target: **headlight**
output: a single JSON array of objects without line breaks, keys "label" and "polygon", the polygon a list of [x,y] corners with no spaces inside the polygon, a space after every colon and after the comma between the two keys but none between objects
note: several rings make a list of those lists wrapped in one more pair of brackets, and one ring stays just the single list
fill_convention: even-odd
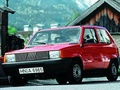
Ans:
[{"label": "headlight", "polygon": [[58,51],[50,51],[49,53],[49,57],[52,58],[60,58],[59,55],[60,57],[60,52]]},{"label": "headlight", "polygon": [[15,62],[15,55],[13,54],[9,55],[6,55],[6,61],[9,62]]}]

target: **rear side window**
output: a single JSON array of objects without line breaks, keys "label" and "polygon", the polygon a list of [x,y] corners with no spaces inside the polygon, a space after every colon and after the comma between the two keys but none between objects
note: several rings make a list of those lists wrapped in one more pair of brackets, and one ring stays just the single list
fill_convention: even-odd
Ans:
[{"label": "rear side window", "polygon": [[106,31],[107,30],[101,29],[97,29],[98,35],[101,43],[110,43],[110,39]]}]

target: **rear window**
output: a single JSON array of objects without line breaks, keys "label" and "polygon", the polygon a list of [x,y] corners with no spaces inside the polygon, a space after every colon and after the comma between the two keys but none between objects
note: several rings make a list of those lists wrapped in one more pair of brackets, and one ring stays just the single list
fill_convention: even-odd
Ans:
[{"label": "rear window", "polygon": [[101,29],[97,29],[98,34],[100,41],[100,43],[110,43],[110,39],[106,31],[107,30]]}]

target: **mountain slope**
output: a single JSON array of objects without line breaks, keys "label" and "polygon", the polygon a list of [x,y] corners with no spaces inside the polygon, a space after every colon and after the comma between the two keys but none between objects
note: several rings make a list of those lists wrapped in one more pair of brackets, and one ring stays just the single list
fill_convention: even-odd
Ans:
[{"label": "mountain slope", "polygon": [[[9,0],[9,7],[16,11],[15,14],[9,14],[9,25],[15,26],[15,27],[19,29],[17,30],[21,30],[23,29],[23,25],[31,25],[33,27],[35,24],[40,23],[44,24],[44,28],[46,28],[50,27],[50,24],[53,23],[59,23],[60,26],[64,26],[65,25],[74,19],[74,17],[75,17],[80,14],[86,9],[89,7],[87,3],[82,0],[68,0],[70,1],[66,0]],[[3,4],[3,0],[0,0],[0,2],[2,2]]]}]

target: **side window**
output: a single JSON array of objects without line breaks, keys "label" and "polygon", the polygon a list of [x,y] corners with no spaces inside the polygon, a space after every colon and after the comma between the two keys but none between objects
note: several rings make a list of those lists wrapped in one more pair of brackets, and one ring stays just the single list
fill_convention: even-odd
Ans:
[{"label": "side window", "polygon": [[97,29],[98,35],[101,43],[110,43],[110,39],[107,33],[106,34],[106,30],[101,29]]},{"label": "side window", "polygon": [[94,29],[85,29],[84,34],[84,43],[97,43],[97,40],[96,35]]}]

